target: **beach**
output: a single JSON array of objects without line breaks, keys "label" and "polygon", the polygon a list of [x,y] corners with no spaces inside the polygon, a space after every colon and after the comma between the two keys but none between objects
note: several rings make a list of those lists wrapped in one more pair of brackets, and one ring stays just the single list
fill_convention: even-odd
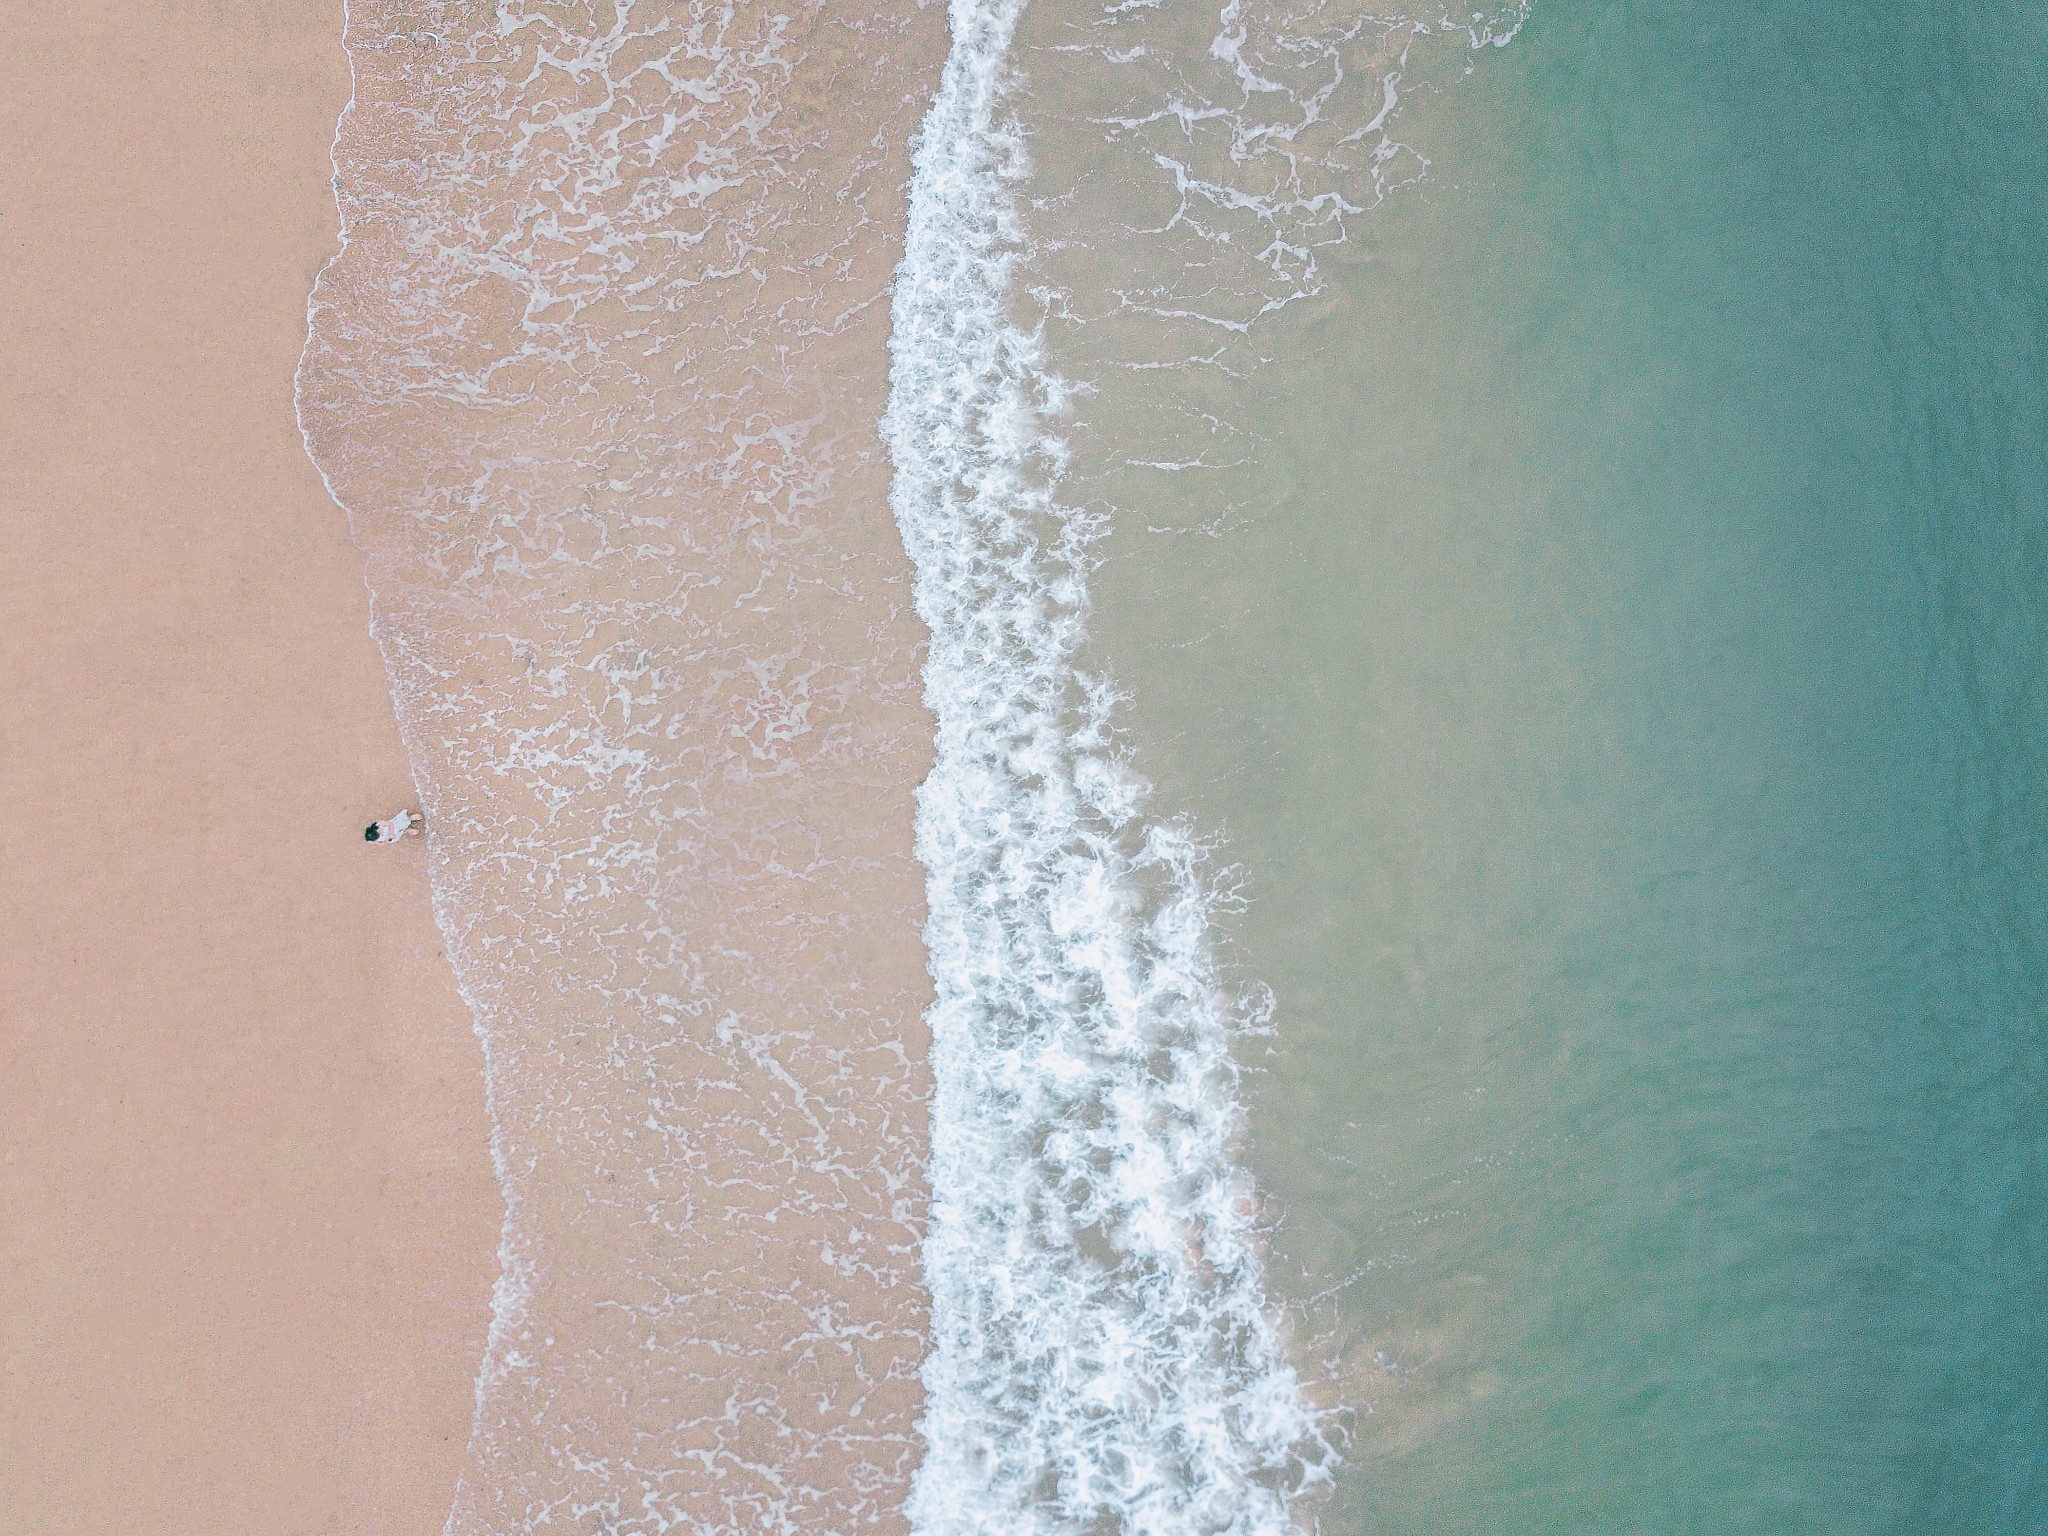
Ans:
[{"label": "beach", "polygon": [[[0,583],[0,1534],[1303,1536],[2037,1532],[2046,1528],[2048,881],[2048,336],[2043,13],[2019,3],[1841,17],[1779,0],[1724,14],[1670,0],[1499,0],[1460,19],[1321,0],[887,0],[859,7],[680,0],[104,1],[0,27],[0,490],[9,538]],[[422,809],[429,835],[369,847],[364,823]]]},{"label": "beach", "polygon": [[442,1528],[469,1430],[499,1227],[476,1040],[431,915],[422,844],[367,848],[361,828],[414,798],[368,620],[361,559],[304,451],[292,404],[308,291],[336,241],[328,149],[347,86],[339,5],[124,4],[15,9],[0,27],[0,254],[9,301],[0,351],[7,557],[0,571],[7,818],[0,836],[0,1050],[0,1530],[425,1535]]}]

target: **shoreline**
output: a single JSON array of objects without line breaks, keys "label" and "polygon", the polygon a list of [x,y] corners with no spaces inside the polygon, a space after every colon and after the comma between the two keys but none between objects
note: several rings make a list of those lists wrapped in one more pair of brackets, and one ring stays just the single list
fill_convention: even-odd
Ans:
[{"label": "shoreline", "polygon": [[256,12],[106,5],[10,25],[0,43],[16,157],[0,174],[0,259],[11,264],[6,448],[14,465],[7,617],[10,812],[0,894],[17,945],[1,973],[9,1066],[0,1190],[6,1400],[0,1406],[0,1513],[19,1530],[431,1532],[443,1528],[468,1436],[499,1240],[478,1047],[431,912],[422,845],[365,851],[360,826],[414,795],[369,617],[362,558],[304,449],[292,398],[313,276],[338,246],[329,151],[348,83],[339,5]]},{"label": "shoreline", "polygon": [[[355,92],[334,151],[347,243],[316,286],[299,396],[308,444],[367,559],[374,623],[429,820],[436,900],[455,973],[477,1016],[508,1215],[497,1301],[450,1532],[518,1530],[560,1508],[655,1510],[665,1522],[801,1529],[898,1528],[916,1437],[927,1332],[919,1263],[926,1100],[924,1009],[930,990],[911,808],[931,740],[916,681],[920,641],[878,436],[907,143],[943,53],[938,14],[905,5],[846,19],[816,13],[792,36],[780,14],[745,7],[682,37],[652,15],[594,34],[538,17],[529,26],[422,29],[399,5],[363,3],[348,17]],[[856,80],[868,109],[835,108]]]}]

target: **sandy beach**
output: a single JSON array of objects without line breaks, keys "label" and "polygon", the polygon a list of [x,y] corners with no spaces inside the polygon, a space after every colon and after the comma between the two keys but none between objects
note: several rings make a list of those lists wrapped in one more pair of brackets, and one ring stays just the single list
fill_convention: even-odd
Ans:
[{"label": "sandy beach", "polygon": [[466,1441],[499,1229],[477,1045],[431,917],[423,847],[366,848],[360,828],[414,797],[368,622],[361,561],[303,449],[292,406],[308,289],[336,239],[328,148],[347,85],[338,3],[104,3],[12,10],[0,28],[0,263],[4,263],[4,517],[0,764],[8,799],[0,873],[0,1532],[426,1533],[443,1525]]}]

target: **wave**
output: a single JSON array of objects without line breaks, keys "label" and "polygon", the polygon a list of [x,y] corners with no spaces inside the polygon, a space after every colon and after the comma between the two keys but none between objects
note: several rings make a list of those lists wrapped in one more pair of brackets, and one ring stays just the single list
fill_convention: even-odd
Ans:
[{"label": "wave", "polygon": [[1257,1199],[1232,1150],[1242,1119],[1232,1036],[1264,1024],[1262,1003],[1224,988],[1213,957],[1213,892],[1204,847],[1182,827],[1145,814],[1146,791],[1110,735],[1114,690],[1076,667],[1097,518],[1059,500],[1066,450],[1056,425],[1073,392],[1047,365],[1038,332],[1013,316],[1015,270],[1029,249],[1015,197],[1028,166],[1024,138],[1005,110],[1019,0],[954,0],[951,50],[914,157],[905,252],[893,296],[892,372],[882,433],[896,470],[891,502],[915,568],[914,603],[931,634],[923,681],[936,726],[936,764],[919,793],[916,848],[927,873],[932,1048],[931,1209],[923,1253],[934,1335],[924,1370],[926,1455],[909,1503],[916,1532],[1289,1532],[1293,1496],[1328,1477],[1336,1454],[1295,1373],[1262,1273]]}]

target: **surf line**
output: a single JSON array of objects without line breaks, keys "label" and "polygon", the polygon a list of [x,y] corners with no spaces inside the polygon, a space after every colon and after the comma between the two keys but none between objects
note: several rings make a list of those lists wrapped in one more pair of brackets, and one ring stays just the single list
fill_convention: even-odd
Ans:
[{"label": "surf line", "polygon": [[936,721],[936,764],[918,793],[917,850],[927,874],[932,1051],[931,1208],[922,1257],[933,1308],[921,1463],[909,1507],[918,1536],[1010,1536],[1114,1530],[1129,1536],[1282,1536],[1294,1493],[1328,1477],[1336,1456],[1296,1375],[1263,1280],[1253,1188],[1231,1154],[1242,1111],[1230,1039],[1262,1010],[1227,994],[1215,970],[1204,848],[1182,828],[1141,814],[1145,790],[1110,736],[1111,688],[1077,670],[1095,519],[1057,500],[1066,454],[1056,424],[1072,393],[1048,367],[1037,332],[1013,319],[1012,275],[1029,248],[1014,197],[1028,170],[1024,139],[1006,109],[1019,0],[952,0],[950,53],[914,153],[904,257],[894,286],[891,380],[882,434],[894,465],[892,505],[915,570],[914,605],[930,631],[924,695]]}]

